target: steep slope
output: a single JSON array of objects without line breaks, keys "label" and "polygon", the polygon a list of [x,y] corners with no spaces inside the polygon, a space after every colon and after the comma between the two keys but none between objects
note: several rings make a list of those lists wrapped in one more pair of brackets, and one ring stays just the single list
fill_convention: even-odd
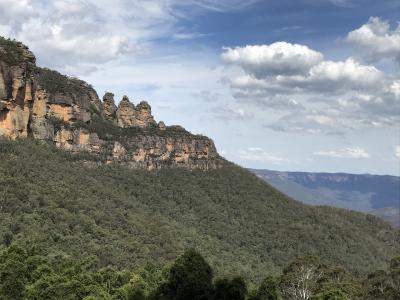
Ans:
[{"label": "steep slope", "polygon": [[361,175],[338,173],[283,172],[267,170],[250,170],[282,192],[297,200],[301,201],[307,204],[318,205],[329,205],[363,212],[367,212],[382,217],[396,227],[400,227],[400,177],[392,176],[368,175],[370,174]]},{"label": "steep slope", "polygon": [[135,105],[125,96],[116,107],[113,93],[106,93],[101,101],[96,92],[89,84],[78,79],[65,76],[54,71],[36,66],[35,57],[26,46],[21,43],[5,39],[0,37],[0,135],[13,139],[30,137],[54,144],[58,147],[74,152],[88,152],[96,155],[102,161],[107,163],[117,161],[133,168],[158,169],[165,167],[180,167],[192,169],[201,169],[218,168],[223,162],[217,152],[212,140],[204,136],[194,135],[179,126],[167,126],[162,122],[156,123],[151,113],[151,107],[145,100]]},{"label": "steep slope", "polygon": [[126,268],[148,262],[164,262],[174,258],[186,248],[194,247],[201,251],[216,268],[218,273],[240,273],[255,282],[261,279],[266,273],[277,272],[296,256],[309,254],[319,256],[329,264],[342,264],[357,274],[384,267],[400,248],[398,231],[373,216],[334,208],[305,206],[288,198],[246,170],[227,163],[221,168],[207,171],[179,169],[164,169],[157,171],[138,170],[115,164],[98,164],[96,158],[76,156],[36,141],[28,139],[16,141],[0,140],[0,235],[3,239],[3,247],[11,242],[23,244],[35,242],[46,250],[49,255],[68,254],[74,257],[96,256],[104,266],[110,264]]}]

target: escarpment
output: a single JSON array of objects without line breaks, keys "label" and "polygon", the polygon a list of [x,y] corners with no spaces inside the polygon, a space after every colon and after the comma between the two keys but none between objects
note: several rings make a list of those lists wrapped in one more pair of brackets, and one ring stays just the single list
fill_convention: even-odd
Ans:
[{"label": "escarpment", "polygon": [[194,135],[179,126],[166,126],[162,121],[157,124],[151,112],[151,106],[144,100],[135,105],[126,96],[116,105],[113,93],[106,92],[101,101],[95,90],[87,83],[78,79],[65,76],[55,71],[36,66],[36,59],[26,46],[21,43],[0,38],[0,136],[12,139],[29,137],[51,143],[58,147],[76,153],[85,152],[95,155],[97,159],[106,163],[116,162],[125,164],[133,168],[158,169],[165,167],[180,167],[203,170],[217,168],[224,162],[219,155],[212,140],[204,136]]}]

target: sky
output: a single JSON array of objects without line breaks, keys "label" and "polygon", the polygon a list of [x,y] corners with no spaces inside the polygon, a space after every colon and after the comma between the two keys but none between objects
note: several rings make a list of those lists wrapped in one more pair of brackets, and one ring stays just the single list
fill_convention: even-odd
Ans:
[{"label": "sky", "polygon": [[400,0],[394,0],[217,0],[52,0],[0,0],[0,35],[21,40],[36,54],[38,65],[55,69],[68,75],[80,77],[93,85],[101,98],[105,91],[114,92],[117,102],[126,94],[134,104],[146,99],[150,104],[156,120],[162,120],[168,125],[180,124],[193,133],[208,135],[213,139],[219,152],[228,159],[244,167],[292,171],[367,173],[400,175]]}]

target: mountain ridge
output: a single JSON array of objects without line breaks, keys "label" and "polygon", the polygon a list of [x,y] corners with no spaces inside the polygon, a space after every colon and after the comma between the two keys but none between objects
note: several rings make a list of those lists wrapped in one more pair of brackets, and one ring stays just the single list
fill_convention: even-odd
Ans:
[{"label": "mountain ridge", "polygon": [[396,227],[400,227],[400,177],[389,175],[359,174],[341,173],[313,172],[282,172],[280,171],[249,169],[254,173],[265,180],[279,190],[295,199],[307,204],[322,205],[329,205],[373,214],[383,218]]}]

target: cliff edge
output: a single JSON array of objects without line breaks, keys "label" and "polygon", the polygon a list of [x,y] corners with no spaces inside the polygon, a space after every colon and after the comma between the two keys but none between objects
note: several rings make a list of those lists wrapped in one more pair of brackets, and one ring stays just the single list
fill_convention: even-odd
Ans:
[{"label": "cliff edge", "polygon": [[167,126],[162,122],[157,123],[151,113],[151,107],[145,100],[135,105],[125,95],[117,106],[113,94],[108,92],[100,100],[95,90],[84,81],[66,76],[52,70],[38,67],[33,53],[22,43],[0,37],[0,136],[12,139],[29,137],[51,143],[60,148],[77,153],[86,152],[94,155],[100,160],[106,163],[116,162],[123,163],[133,168],[158,169],[165,167],[180,167],[205,170],[218,168],[224,161],[219,155],[212,140],[204,136],[192,134],[179,126]]}]

